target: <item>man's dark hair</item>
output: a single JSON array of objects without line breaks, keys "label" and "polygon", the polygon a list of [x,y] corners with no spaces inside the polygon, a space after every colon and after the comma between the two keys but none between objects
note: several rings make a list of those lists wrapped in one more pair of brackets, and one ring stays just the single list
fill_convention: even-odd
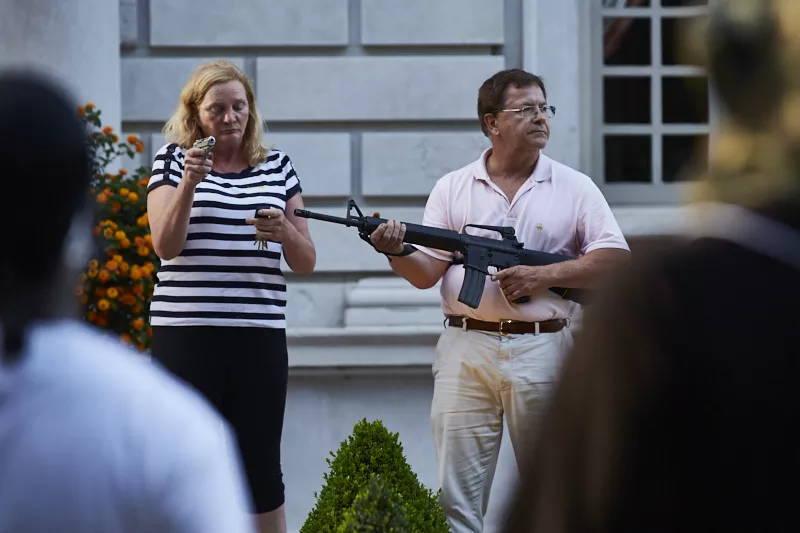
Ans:
[{"label": "man's dark hair", "polygon": [[6,184],[0,207],[0,225],[5,231],[3,251],[0,255],[0,323],[4,345],[0,350],[7,357],[21,349],[25,330],[29,322],[38,318],[43,312],[44,303],[42,292],[51,286],[50,280],[61,273],[65,243],[72,221],[87,199],[90,176],[90,155],[86,128],[77,114],[77,107],[53,81],[31,72],[0,71],[0,159]]},{"label": "man's dark hair", "polygon": [[488,137],[488,133],[483,118],[485,114],[490,113],[494,114],[504,107],[508,87],[526,87],[537,84],[541,89],[543,94],[547,99],[547,94],[544,83],[540,77],[521,69],[514,68],[497,72],[483,83],[480,88],[478,94],[477,108],[478,116],[482,131]]}]

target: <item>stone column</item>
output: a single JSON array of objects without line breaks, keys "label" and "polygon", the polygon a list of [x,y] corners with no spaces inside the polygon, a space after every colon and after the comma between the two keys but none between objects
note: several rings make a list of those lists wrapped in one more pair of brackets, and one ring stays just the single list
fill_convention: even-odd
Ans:
[{"label": "stone column", "polygon": [[91,101],[101,109],[103,122],[119,132],[121,116],[119,0],[0,0],[0,68],[17,67],[37,69],[54,78],[81,104]]}]

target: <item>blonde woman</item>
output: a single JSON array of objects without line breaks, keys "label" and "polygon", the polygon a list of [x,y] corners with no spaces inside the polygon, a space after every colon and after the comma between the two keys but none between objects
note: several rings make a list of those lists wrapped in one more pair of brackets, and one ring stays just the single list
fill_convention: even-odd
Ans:
[{"label": "blonde woman", "polygon": [[[197,69],[183,88],[177,108],[163,129],[167,143],[156,152],[148,188],[148,212],[154,247],[162,261],[150,309],[153,338],[152,355],[165,367],[204,394],[233,427],[252,496],[253,509],[262,532],[285,532],[284,494],[280,458],[280,448],[287,384],[288,362],[285,329],[286,283],[280,268],[282,254],[292,271],[308,275],[315,268],[316,254],[306,221],[293,215],[294,208],[303,208],[300,182],[287,154],[264,147],[262,122],[254,100],[254,90],[244,73],[228,61],[213,61]],[[216,142],[211,151],[192,147],[196,140],[213,136]]]}]

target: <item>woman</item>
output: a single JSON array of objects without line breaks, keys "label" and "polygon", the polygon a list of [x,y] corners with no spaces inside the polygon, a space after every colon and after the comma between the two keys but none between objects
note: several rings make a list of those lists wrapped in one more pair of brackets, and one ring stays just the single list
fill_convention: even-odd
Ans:
[{"label": "woman", "polygon": [[[282,253],[292,271],[309,275],[315,267],[316,253],[305,219],[294,217],[294,209],[303,207],[300,183],[288,155],[262,145],[263,127],[250,82],[236,66],[226,61],[213,61],[196,70],[183,89],[177,109],[163,128],[167,143],[157,151],[148,188],[148,213],[154,248],[162,260],[150,310],[153,334],[152,357],[204,394],[234,427],[261,532],[285,532],[284,491],[280,460],[280,447],[287,387],[288,366],[285,327],[286,285],[280,267]],[[196,140],[213,136],[216,142],[211,152],[192,147]]]}]

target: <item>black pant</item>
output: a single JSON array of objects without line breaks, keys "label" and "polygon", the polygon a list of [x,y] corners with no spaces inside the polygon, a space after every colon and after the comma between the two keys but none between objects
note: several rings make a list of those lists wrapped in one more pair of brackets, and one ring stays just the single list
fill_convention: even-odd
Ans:
[{"label": "black pant", "polygon": [[169,371],[193,387],[209,400],[233,428],[256,513],[264,513],[280,507],[285,501],[280,452],[288,379],[288,360],[285,330],[269,328],[222,327],[205,326],[157,326],[152,328],[152,356]]}]

